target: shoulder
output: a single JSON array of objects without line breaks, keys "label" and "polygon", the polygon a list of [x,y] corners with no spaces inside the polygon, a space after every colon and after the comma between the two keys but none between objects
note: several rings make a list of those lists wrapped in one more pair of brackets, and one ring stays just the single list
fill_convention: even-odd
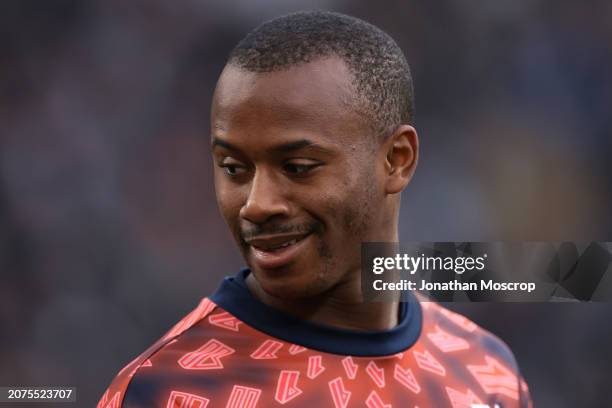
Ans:
[{"label": "shoulder", "polygon": [[506,397],[518,402],[519,407],[531,407],[532,405],[528,387],[521,374],[516,358],[508,345],[497,336],[479,326],[468,318],[458,313],[452,311],[435,302],[420,301],[423,312],[423,318],[421,340],[429,344],[439,351],[438,355],[447,367],[461,367],[458,372],[466,373],[468,377],[460,375],[462,379],[471,378],[478,382],[479,387],[489,395],[496,395]]},{"label": "shoulder", "polygon": [[163,336],[157,341],[118,372],[98,403],[97,408],[116,408],[121,406],[127,389],[133,379],[136,372],[143,367],[151,367],[151,362],[150,357],[170,343],[179,336],[205,318],[211,317],[217,308],[216,304],[208,298],[203,298],[195,308],[177,323]]},{"label": "shoulder", "polygon": [[447,308],[435,302],[421,301],[423,312],[423,321],[422,334],[437,348],[446,353],[461,349],[468,351],[472,358],[479,359],[485,364],[496,365],[496,363],[512,371],[515,375],[519,376],[519,368],[514,355],[509,346],[497,336],[481,327],[466,317]]},{"label": "shoulder", "polygon": [[203,319],[210,315],[218,306],[209,298],[207,297],[201,300],[197,307],[188,314],[176,324],[164,335],[160,341],[168,340],[181,334]]}]

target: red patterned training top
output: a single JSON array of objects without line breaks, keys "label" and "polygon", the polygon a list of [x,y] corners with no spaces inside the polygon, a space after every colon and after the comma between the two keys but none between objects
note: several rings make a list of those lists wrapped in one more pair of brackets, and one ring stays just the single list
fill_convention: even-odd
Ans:
[{"label": "red patterned training top", "polygon": [[355,331],[314,324],[297,319],[261,303],[251,295],[245,283],[249,270],[244,270],[235,277],[226,278],[215,294],[205,299],[160,340],[120,371],[99,402],[97,408],[142,408],[146,407],[175,408],[336,407],[361,407],[378,408],[407,407],[498,408],[531,407],[528,389],[521,377],[513,354],[504,343],[469,320],[432,302],[419,302],[416,298],[401,304],[400,322],[394,329],[377,332]]}]

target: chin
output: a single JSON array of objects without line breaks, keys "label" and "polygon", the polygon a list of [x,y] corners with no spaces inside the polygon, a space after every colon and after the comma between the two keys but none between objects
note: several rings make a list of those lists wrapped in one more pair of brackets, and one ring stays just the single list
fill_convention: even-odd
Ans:
[{"label": "chin", "polygon": [[252,269],[254,275],[262,289],[269,295],[279,299],[290,301],[292,300],[312,298],[322,295],[333,285],[317,278],[315,273],[310,273],[306,276],[302,276],[297,270],[305,271],[310,268],[280,268],[273,271],[262,271]]}]

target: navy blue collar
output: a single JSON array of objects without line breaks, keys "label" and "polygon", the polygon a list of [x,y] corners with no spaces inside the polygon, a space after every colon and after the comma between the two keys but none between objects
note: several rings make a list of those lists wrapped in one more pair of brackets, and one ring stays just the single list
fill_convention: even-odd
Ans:
[{"label": "navy blue collar", "polygon": [[243,269],[236,277],[226,277],[219,288],[210,298],[216,304],[250,326],[273,337],[309,348],[334,354],[358,356],[382,356],[395,354],[404,351],[415,343],[420,335],[422,323],[422,311],[419,302],[411,293],[408,297],[408,302],[401,302],[399,324],[392,329],[380,331],[360,331],[333,327],[306,321],[290,315],[269,306],[256,299],[250,292],[245,281],[250,269]]}]

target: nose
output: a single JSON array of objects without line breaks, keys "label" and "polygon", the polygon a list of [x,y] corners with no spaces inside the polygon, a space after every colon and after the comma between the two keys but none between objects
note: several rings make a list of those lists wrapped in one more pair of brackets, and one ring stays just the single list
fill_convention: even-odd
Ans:
[{"label": "nose", "polygon": [[288,202],[283,196],[281,189],[276,180],[264,171],[256,171],[252,179],[249,194],[246,202],[240,211],[240,217],[255,224],[262,224],[276,216],[287,216],[290,210]]}]

